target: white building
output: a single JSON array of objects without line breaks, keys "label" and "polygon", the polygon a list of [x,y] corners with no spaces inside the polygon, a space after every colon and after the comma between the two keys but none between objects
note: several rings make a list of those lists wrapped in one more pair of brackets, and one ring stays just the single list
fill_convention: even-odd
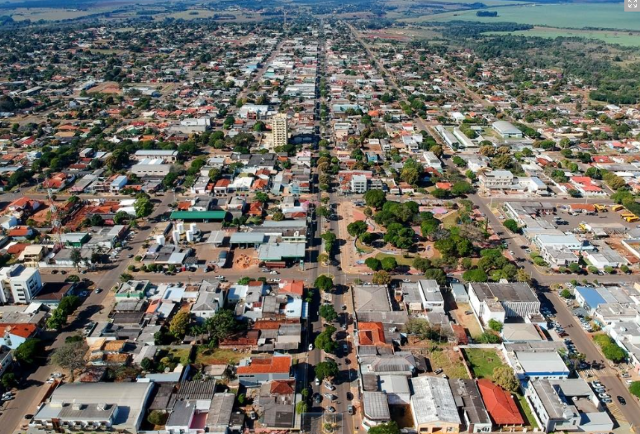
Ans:
[{"label": "white building", "polygon": [[361,194],[366,192],[368,184],[367,177],[363,175],[353,175],[351,179],[351,183],[350,184],[352,193]]},{"label": "white building", "polygon": [[504,323],[508,319],[522,319],[526,318],[530,315],[539,314],[540,308],[540,303],[535,293],[530,286],[526,283],[517,282],[513,283],[480,283],[474,282],[468,284],[468,291],[470,303],[477,316],[487,325],[491,319]]},{"label": "white building", "polygon": [[503,138],[523,138],[523,133],[517,128],[509,122],[505,121],[497,121],[492,124],[492,128]]},{"label": "white building", "polygon": [[26,304],[30,303],[33,297],[39,292],[42,287],[42,282],[39,270],[37,268],[27,267],[20,265],[13,265],[15,266],[3,268],[0,272],[0,284],[2,287],[2,291],[0,291],[0,302],[5,303],[11,302],[19,304]]},{"label": "white building", "polygon": [[484,189],[510,189],[514,184],[514,175],[510,171],[502,170],[495,170],[480,175],[479,180],[480,186]]}]

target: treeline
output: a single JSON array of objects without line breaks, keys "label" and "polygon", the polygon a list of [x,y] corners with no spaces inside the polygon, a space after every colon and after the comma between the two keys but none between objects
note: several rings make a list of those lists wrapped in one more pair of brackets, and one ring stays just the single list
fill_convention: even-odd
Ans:
[{"label": "treeline", "polygon": [[[445,36],[456,40],[473,49],[480,58],[489,59],[500,57],[515,59],[524,66],[534,68],[558,68],[566,75],[579,78],[587,85],[598,89],[590,93],[590,99],[616,104],[637,104],[640,100],[640,63],[623,67],[607,59],[602,49],[591,49],[584,43],[582,48],[575,45],[582,41],[577,38],[557,38],[553,39],[508,35],[492,36],[483,34],[489,32],[507,32],[530,29],[532,26],[513,23],[481,23],[451,22],[441,29]],[[566,43],[571,41],[571,47]]]},{"label": "treeline", "polygon": [[477,11],[476,14],[476,16],[481,17],[496,17],[498,16],[498,12],[496,11]]}]

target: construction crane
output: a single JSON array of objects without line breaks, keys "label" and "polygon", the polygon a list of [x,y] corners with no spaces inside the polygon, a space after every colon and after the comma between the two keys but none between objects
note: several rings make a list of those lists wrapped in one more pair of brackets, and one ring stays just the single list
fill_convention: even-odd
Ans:
[{"label": "construction crane", "polygon": [[54,245],[53,250],[58,251],[62,246],[61,234],[62,228],[62,224],[60,216],[58,207],[55,202],[53,196],[53,191],[50,187],[48,190],[47,188],[47,193],[49,201],[50,211],[51,226],[52,226],[51,232],[51,236],[54,241]]}]

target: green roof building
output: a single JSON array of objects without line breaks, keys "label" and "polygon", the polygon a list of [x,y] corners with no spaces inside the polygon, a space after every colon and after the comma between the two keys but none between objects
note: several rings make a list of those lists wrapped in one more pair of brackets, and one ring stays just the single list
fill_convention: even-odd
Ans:
[{"label": "green roof building", "polygon": [[175,211],[171,213],[170,217],[172,220],[195,221],[201,221],[205,222],[212,221],[222,221],[226,218],[227,212],[225,211],[219,211]]}]

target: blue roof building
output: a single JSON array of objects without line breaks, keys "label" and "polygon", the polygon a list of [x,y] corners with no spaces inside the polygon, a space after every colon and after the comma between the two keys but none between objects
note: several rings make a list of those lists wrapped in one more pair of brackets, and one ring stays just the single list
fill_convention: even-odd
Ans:
[{"label": "blue roof building", "polygon": [[602,304],[606,304],[607,302],[605,299],[596,288],[588,287],[576,287],[575,292],[576,301],[587,311],[591,314]]}]

